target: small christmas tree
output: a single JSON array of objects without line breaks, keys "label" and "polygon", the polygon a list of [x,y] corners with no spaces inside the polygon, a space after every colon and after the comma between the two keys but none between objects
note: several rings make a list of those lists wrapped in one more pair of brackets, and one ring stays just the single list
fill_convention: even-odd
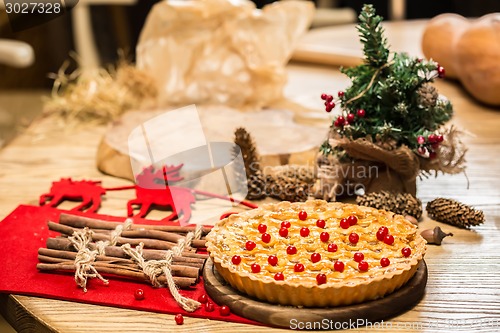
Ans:
[{"label": "small christmas tree", "polygon": [[[328,94],[322,94],[321,98],[325,101],[325,110],[330,113],[339,103],[342,114],[334,120],[327,139],[320,147],[321,154],[318,160],[320,180],[326,180],[338,187],[347,177],[339,177],[339,164],[344,163],[342,170],[345,176],[345,163],[357,163],[366,167],[372,164],[381,164],[397,173],[401,172],[401,177],[407,184],[400,188],[391,188],[390,184],[385,188],[378,189],[415,193],[415,178],[420,171],[427,172],[433,170],[454,173],[464,170],[464,151],[454,129],[446,130],[442,127],[452,116],[452,105],[447,99],[439,96],[436,88],[431,85],[434,79],[444,77],[445,69],[434,61],[412,57],[405,53],[393,53],[389,51],[381,24],[382,18],[376,14],[372,5],[365,5],[359,17],[360,22],[357,28],[363,45],[364,63],[356,67],[340,69],[352,80],[351,86],[344,91],[338,91],[338,98]],[[337,189],[318,195],[331,199]]]}]

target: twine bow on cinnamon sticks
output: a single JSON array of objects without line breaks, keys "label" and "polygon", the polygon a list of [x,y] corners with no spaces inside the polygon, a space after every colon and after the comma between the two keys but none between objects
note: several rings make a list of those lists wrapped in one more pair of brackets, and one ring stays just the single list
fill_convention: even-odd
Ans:
[{"label": "twine bow on cinnamon sticks", "polygon": [[210,230],[201,226],[193,227],[141,225],[134,225],[132,219],[127,219],[123,223],[104,221],[90,218],[61,214],[59,223],[48,222],[49,230],[60,232],[63,236],[47,239],[47,248],[40,248],[37,267],[40,271],[65,270],[74,271],[76,284],[86,291],[87,282],[88,278],[98,278],[105,283],[109,282],[100,274],[115,275],[132,279],[151,282],[155,286],[167,286],[170,292],[178,304],[185,310],[191,312],[195,310],[200,306],[199,302],[184,297],[179,293],[178,288],[187,288],[197,283],[207,255],[196,253],[196,248],[205,247],[205,236]]}]

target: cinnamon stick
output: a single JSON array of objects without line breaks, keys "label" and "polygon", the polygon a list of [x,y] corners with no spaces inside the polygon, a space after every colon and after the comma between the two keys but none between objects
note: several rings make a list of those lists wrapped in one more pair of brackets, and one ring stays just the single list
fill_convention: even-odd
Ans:
[{"label": "cinnamon stick", "polygon": [[[59,218],[59,223],[65,225],[80,228],[88,227],[94,229],[106,229],[111,230],[115,229],[119,225],[123,223],[119,222],[114,222],[101,220],[92,218],[73,215],[62,213]],[[156,225],[136,224],[132,224],[130,229],[142,229],[155,230],[167,232],[182,233],[194,232],[196,227],[192,226],[174,226]],[[210,232],[210,228],[204,227],[202,229],[202,235],[206,235]]]},{"label": "cinnamon stick", "polygon": [[[150,282],[149,278],[142,272],[136,272],[121,268],[109,267],[102,266],[97,269],[99,273],[105,275],[109,274],[119,276],[136,280]],[[75,272],[75,266],[71,263],[37,263],[37,269],[43,271],[52,271],[56,270],[71,271]],[[195,284],[197,280],[194,278],[184,277],[180,277],[174,276],[173,279],[176,284],[179,288],[187,288]],[[167,283],[164,275],[158,277],[158,281],[163,284]]]}]

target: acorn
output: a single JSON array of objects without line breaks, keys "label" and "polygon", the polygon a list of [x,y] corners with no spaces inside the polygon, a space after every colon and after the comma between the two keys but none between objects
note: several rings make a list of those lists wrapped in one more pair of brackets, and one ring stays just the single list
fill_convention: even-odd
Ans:
[{"label": "acorn", "polygon": [[433,229],[427,229],[421,232],[421,235],[427,242],[429,244],[441,245],[443,238],[447,237],[448,236],[453,236],[453,234],[451,233],[447,233],[443,232],[441,228],[437,226]]}]

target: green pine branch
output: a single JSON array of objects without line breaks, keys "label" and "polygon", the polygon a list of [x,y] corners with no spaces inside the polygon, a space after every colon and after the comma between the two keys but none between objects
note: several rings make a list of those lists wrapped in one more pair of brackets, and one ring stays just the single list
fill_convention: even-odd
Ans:
[{"label": "green pine branch", "polygon": [[357,28],[360,34],[360,39],[363,44],[363,49],[366,63],[374,67],[380,67],[388,62],[389,50],[387,46],[387,41],[384,36],[384,31],[381,25],[383,18],[380,16],[376,15],[373,5],[369,4],[365,4],[359,16],[359,20],[360,22]]}]

